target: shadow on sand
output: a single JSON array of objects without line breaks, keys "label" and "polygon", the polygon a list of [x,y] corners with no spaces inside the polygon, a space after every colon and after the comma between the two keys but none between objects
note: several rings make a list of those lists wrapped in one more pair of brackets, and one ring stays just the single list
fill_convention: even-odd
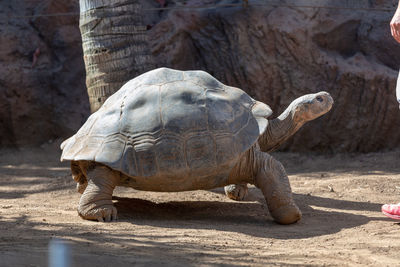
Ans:
[{"label": "shadow on sand", "polygon": [[[264,200],[248,202],[189,201],[157,203],[135,198],[126,198],[114,197],[115,205],[119,212],[119,221],[129,222],[133,224],[142,224],[160,227],[203,229],[212,229],[229,232],[238,232],[252,236],[266,238],[289,239],[298,239],[331,234],[346,229],[362,225],[374,220],[389,220],[383,216],[372,217],[351,213],[350,210],[371,212],[380,210],[381,204],[349,201],[325,198],[299,194],[293,195],[303,213],[303,219],[296,224],[282,226],[274,222],[270,216]],[[336,210],[326,211],[312,208],[311,205]]]}]

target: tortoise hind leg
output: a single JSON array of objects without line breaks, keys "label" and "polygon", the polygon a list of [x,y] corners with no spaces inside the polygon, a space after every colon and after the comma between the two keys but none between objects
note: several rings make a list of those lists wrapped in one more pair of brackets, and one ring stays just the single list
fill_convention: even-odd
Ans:
[{"label": "tortoise hind leg", "polygon": [[87,171],[88,183],[86,189],[82,195],[78,207],[78,214],[83,218],[89,220],[97,220],[101,222],[115,221],[117,218],[117,211],[112,202],[112,193],[119,180],[119,173],[114,171],[104,165],[94,164]]},{"label": "tortoise hind leg", "polygon": [[247,183],[241,183],[239,184],[233,184],[225,186],[224,189],[226,196],[233,200],[240,201],[244,200],[248,194],[248,190]]},{"label": "tortoise hind leg", "polygon": [[77,191],[82,194],[85,190],[88,184],[86,176],[83,170],[82,170],[78,161],[71,161],[71,169],[72,177],[77,183]]},{"label": "tortoise hind leg", "polygon": [[262,192],[266,200],[270,213],[274,220],[281,224],[291,224],[301,219],[301,213],[294,201],[292,197],[292,193],[289,181],[286,173],[282,164],[266,153],[259,151],[254,151],[257,169],[255,171],[255,185],[262,190]]}]

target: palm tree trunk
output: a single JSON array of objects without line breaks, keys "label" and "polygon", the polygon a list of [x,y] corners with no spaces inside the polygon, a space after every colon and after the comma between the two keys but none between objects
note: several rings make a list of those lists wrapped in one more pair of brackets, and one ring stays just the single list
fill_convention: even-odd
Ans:
[{"label": "palm tree trunk", "polygon": [[106,99],[120,88],[127,81],[152,68],[153,64],[151,56],[148,49],[146,31],[146,26],[143,25],[141,7],[139,0],[80,0],[80,28],[82,39],[83,52],[86,71],[86,83],[92,112],[95,112],[103,104]]}]

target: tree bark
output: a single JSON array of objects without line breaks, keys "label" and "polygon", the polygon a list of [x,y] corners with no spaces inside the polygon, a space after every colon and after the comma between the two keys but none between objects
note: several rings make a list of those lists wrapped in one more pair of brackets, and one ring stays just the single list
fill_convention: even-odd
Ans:
[{"label": "tree bark", "polygon": [[147,27],[143,25],[142,20],[141,5],[138,0],[80,0],[80,28],[82,39],[83,52],[86,72],[86,84],[88,92],[91,111],[94,112],[99,109],[106,99],[120,88],[127,81],[152,68],[152,59],[148,50],[146,30],[147,32]]}]

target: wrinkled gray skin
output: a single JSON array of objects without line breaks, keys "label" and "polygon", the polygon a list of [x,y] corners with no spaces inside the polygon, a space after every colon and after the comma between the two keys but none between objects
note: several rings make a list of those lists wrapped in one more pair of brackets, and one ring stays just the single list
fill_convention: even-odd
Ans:
[{"label": "wrinkled gray skin", "polygon": [[[278,148],[282,144],[294,134],[307,122],[315,119],[323,115],[329,111],[333,104],[333,100],[329,94],[325,92],[320,92],[318,93],[305,95],[294,100],[284,112],[277,118],[269,121],[266,131],[259,137],[258,141],[261,151],[266,152],[271,152]],[[227,196],[232,199],[239,201],[244,200],[248,193],[248,188],[246,183],[236,184],[229,185],[224,188]]]},{"label": "wrinkled gray skin", "polygon": [[283,132],[295,132],[305,121],[315,118],[317,107],[314,102],[322,103],[326,106],[320,115],[328,110],[333,102],[328,93],[322,93],[314,100],[307,96],[308,104],[297,105],[269,125],[267,118],[272,112],[268,106],[251,98],[242,90],[224,85],[207,73],[200,71],[178,71],[165,68],[161,68],[146,73],[130,81],[108,99],[98,111],[92,114],[78,132],[61,145],[62,152],[61,160],[70,160],[72,175],[82,196],[78,206],[78,213],[83,219],[103,221],[113,221],[117,219],[117,211],[112,202],[112,194],[115,186],[125,186],[147,191],[172,192],[215,188],[234,184],[239,185],[253,184],[262,191],[271,215],[277,223],[290,224],[298,221],[302,214],[293,200],[288,178],[282,165],[263,150],[270,150],[276,147],[290,135]]}]

